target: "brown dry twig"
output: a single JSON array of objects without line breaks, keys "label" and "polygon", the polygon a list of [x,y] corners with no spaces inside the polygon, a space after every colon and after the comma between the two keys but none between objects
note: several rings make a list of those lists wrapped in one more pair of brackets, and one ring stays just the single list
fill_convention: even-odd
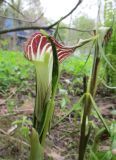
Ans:
[{"label": "brown dry twig", "polygon": [[3,115],[0,115],[0,119],[6,117],[19,115],[22,114],[20,115],[24,114],[22,115],[27,114],[29,114],[27,115],[32,114],[33,110],[34,109],[24,109],[22,110],[15,110],[15,111],[11,113],[7,113]]},{"label": "brown dry twig", "polygon": [[0,132],[4,137],[9,139],[9,140],[17,142],[22,144],[28,147],[30,147],[30,145],[22,140],[20,139],[15,138],[7,134],[7,132],[5,132],[5,131],[0,129]]},{"label": "brown dry twig", "polygon": [[52,24],[47,26],[39,26],[25,27],[15,28],[2,30],[1,29],[0,34],[4,34],[10,32],[14,32],[23,30],[27,30],[40,29],[46,29],[44,30],[48,29],[47,30],[51,29],[63,20],[65,19],[74,12],[77,8],[82,2],[84,0],[79,0],[78,2],[71,11],[61,18]]},{"label": "brown dry twig", "polygon": [[3,3],[5,3],[18,13],[24,17],[26,18],[26,16],[22,13],[10,3],[8,1],[4,0]]},{"label": "brown dry twig", "polygon": [[30,21],[26,20],[17,18],[9,17],[2,15],[0,15],[0,17],[6,19],[10,19],[23,22],[30,23],[35,23],[40,19],[41,19],[44,14],[43,12],[40,16],[35,19],[36,20]]}]

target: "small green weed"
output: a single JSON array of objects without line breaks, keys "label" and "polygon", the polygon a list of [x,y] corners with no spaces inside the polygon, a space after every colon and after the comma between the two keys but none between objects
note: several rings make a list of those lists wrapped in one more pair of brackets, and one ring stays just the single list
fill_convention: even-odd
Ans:
[{"label": "small green weed", "polygon": [[87,56],[89,55],[84,55],[82,54],[78,56],[73,56],[64,61],[61,66],[61,70],[66,71],[68,73],[70,73],[77,76],[80,75],[89,75],[90,71],[92,67],[92,56],[90,57],[89,58],[86,64]]},{"label": "small green weed", "polygon": [[0,50],[0,88],[1,92],[3,89],[3,91],[9,89],[11,87],[17,86],[17,85],[19,86],[24,82],[27,80],[32,80],[33,78],[33,71],[32,67],[33,67],[31,63],[30,65],[30,62],[26,60],[21,52],[7,51]]}]

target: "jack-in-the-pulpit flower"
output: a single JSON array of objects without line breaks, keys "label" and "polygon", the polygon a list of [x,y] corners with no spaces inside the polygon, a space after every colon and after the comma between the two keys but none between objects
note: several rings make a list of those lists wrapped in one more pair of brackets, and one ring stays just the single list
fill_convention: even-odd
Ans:
[{"label": "jack-in-the-pulpit flower", "polygon": [[[77,45],[69,47],[66,47],[58,42],[54,37],[46,35],[40,32],[38,32],[33,35],[28,40],[25,45],[25,56],[28,60],[32,61],[35,66],[36,72],[36,98],[34,112],[33,122],[33,126],[35,129],[37,133],[38,131],[39,142],[41,146],[44,146],[45,139],[47,131],[48,131],[49,123],[51,119],[53,112],[54,100],[53,87],[53,80],[56,80],[56,85],[57,83],[57,79],[59,78],[53,78],[55,77],[59,77],[54,74],[53,74],[55,69],[55,71],[57,70],[58,72],[58,65],[56,65],[57,68],[54,67],[57,61],[57,64],[61,62],[68,57],[74,52],[76,48],[80,47],[89,42],[95,39],[95,36],[93,39],[93,37],[89,39],[84,40],[80,40]],[[57,60],[55,61],[54,59],[56,56]],[[36,160],[32,158],[31,158],[31,160]],[[38,160],[40,160],[39,157]]]},{"label": "jack-in-the-pulpit flower", "polygon": [[[32,35],[32,36],[27,42],[25,48],[25,55],[28,60],[33,61],[34,65],[35,63],[36,73],[37,82],[36,95],[37,93],[36,103],[34,111],[34,128],[36,128],[40,134],[42,133],[44,120],[45,117],[46,107],[50,98],[51,94],[51,86],[52,76],[53,62],[53,58],[52,47],[50,42],[46,36],[39,32]],[[55,44],[58,56],[58,58],[59,62],[63,61],[65,58],[74,52],[75,48],[71,47],[65,47],[57,42],[53,37],[50,37],[54,44]]]},{"label": "jack-in-the-pulpit flower", "polygon": [[[36,33],[27,41],[25,49],[25,56],[30,60],[35,61],[39,61],[43,59],[43,58],[46,53],[50,54],[51,57],[52,55],[52,49],[50,41],[48,40],[46,36],[39,32]],[[67,57],[73,53],[75,49],[75,47],[66,47],[62,45],[59,43],[58,42],[55,38],[51,36],[51,39],[54,43],[56,47],[58,56],[59,62],[61,62]]]},{"label": "jack-in-the-pulpit flower", "polygon": [[[32,36],[27,42],[25,48],[25,55],[28,59],[33,61],[37,61],[41,60],[45,53],[49,53],[50,54],[52,53],[52,49],[51,44],[47,38],[45,34],[44,36],[41,32],[38,32],[33,35]],[[80,47],[89,42],[95,39],[96,38],[92,38],[94,37],[85,40],[81,40],[74,46],[69,46],[71,47],[67,46],[67,47],[59,43],[54,37],[50,36],[51,39],[54,43],[56,47],[58,58],[59,62],[61,62],[71,55],[75,50],[75,49]]]},{"label": "jack-in-the-pulpit flower", "polygon": [[[36,32],[38,33],[33,34],[30,39],[26,42],[25,49],[25,56],[28,60],[33,61],[34,65],[35,63],[37,82],[37,95],[35,108],[34,113],[34,127],[39,129],[38,130],[39,134],[42,132],[41,128],[43,121],[44,116],[45,118],[46,106],[50,97],[52,76],[53,60],[52,48],[51,44],[46,35],[45,35],[40,32]],[[66,47],[59,43],[54,37],[50,36],[50,38],[53,42],[56,48],[58,60],[61,62],[69,56],[74,52],[76,48],[80,47],[89,42],[94,39],[92,38],[91,38],[84,40],[80,40],[77,45],[69,47]]]}]

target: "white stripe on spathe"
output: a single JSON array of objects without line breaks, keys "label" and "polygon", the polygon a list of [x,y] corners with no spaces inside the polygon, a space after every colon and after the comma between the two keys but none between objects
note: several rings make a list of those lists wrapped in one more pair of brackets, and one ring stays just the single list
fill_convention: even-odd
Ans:
[{"label": "white stripe on spathe", "polygon": [[[40,59],[41,55],[40,45],[41,45],[43,39],[43,35],[42,37],[41,35],[39,43],[37,50],[36,58],[39,59]],[[36,37],[35,36],[35,38],[36,38]]]}]

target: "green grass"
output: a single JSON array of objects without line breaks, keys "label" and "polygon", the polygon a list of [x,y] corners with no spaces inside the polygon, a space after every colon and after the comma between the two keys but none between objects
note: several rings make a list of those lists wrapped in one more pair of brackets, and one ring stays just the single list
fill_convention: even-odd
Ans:
[{"label": "green grass", "polygon": [[[34,73],[34,67],[24,56],[22,52],[8,51],[4,50],[0,50],[0,91],[7,92],[5,91],[11,87],[13,87],[23,85],[24,87],[33,85]],[[87,56],[89,55],[81,54],[83,55],[76,56],[72,56],[67,59],[60,65],[61,69],[61,70],[78,77],[79,77],[81,80],[84,75],[89,76],[92,66],[92,56],[90,56],[86,64]]]},{"label": "green grass", "polygon": [[[21,84],[23,89],[24,88],[26,87],[29,88],[30,85],[36,81],[33,81],[34,77],[34,66],[24,57],[23,53],[15,51],[12,51],[0,50],[0,90],[1,92],[5,92],[11,88],[16,86],[20,87]],[[60,66],[61,66],[61,70],[62,70],[75,76],[75,75],[81,77],[85,74],[88,75],[89,75],[91,68],[92,63],[92,59],[91,56],[85,66],[87,55],[81,55],[79,56],[73,56],[64,61]]]},{"label": "green grass", "polygon": [[[27,60],[25,58],[23,54],[24,53],[12,51],[0,50],[0,89],[2,90],[6,90],[13,86],[22,85],[20,84],[25,83],[33,80],[34,76],[34,68],[32,64]],[[89,58],[88,63],[87,61],[85,68],[84,65],[86,61],[87,56],[83,55],[84,56],[80,55],[82,56],[73,56],[69,58],[61,64],[61,69],[67,72],[68,73],[72,73],[70,74],[76,75],[80,74],[81,75],[85,74],[89,75],[90,70],[91,68],[92,62],[92,58]]]},{"label": "green grass", "polygon": [[32,64],[24,58],[24,57],[23,53],[19,52],[10,51],[6,51],[0,50],[0,89],[3,90],[9,89],[9,88],[13,86],[14,87],[16,85],[20,85],[24,82],[28,80],[32,80],[33,78],[33,69],[34,69]]},{"label": "green grass", "polygon": [[[87,58],[87,55],[80,55],[78,56],[74,56],[70,57],[65,61],[63,62],[61,66],[61,70],[66,71],[68,73],[75,75],[82,75],[86,74],[84,75],[89,75],[89,74],[91,70],[92,64],[92,56],[88,59],[87,64],[86,62]],[[86,65],[84,64],[86,63]]]}]

